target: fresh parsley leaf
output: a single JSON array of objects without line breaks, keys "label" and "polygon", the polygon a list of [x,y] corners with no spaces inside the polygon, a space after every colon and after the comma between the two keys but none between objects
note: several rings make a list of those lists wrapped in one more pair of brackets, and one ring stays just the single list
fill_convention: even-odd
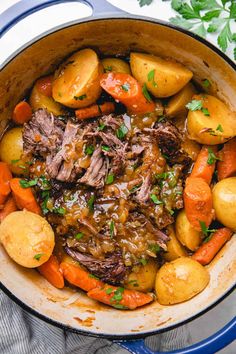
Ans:
[{"label": "fresh parsley leaf", "polygon": [[123,295],[124,289],[125,288],[119,287],[114,291],[114,294],[110,300],[112,302],[118,302],[122,300],[123,299]]},{"label": "fresh parsley leaf", "polygon": [[150,95],[147,89],[147,87],[145,83],[144,84],[142,88],[142,92],[145,97],[147,101],[151,102],[152,100]]},{"label": "fresh parsley leaf", "polygon": [[151,70],[148,74],[148,82],[151,82],[154,87],[157,87],[157,84],[154,79],[155,75],[155,69]]},{"label": "fresh parsley leaf", "polygon": [[102,145],[102,150],[108,152],[110,149],[110,147],[105,145]]},{"label": "fresh parsley leaf", "polygon": [[33,258],[38,261],[39,261],[44,254],[42,253],[34,255],[34,257]]},{"label": "fresh parsley leaf", "polygon": [[113,291],[113,289],[111,288],[107,288],[105,291],[107,295],[110,295]]},{"label": "fresh parsley leaf", "polygon": [[27,188],[37,185],[38,181],[38,178],[35,178],[35,179],[27,181],[28,180],[20,180],[19,182],[21,187],[23,188]]},{"label": "fresh parsley leaf", "polygon": [[[127,309],[129,308],[121,304],[112,304],[112,308],[113,307],[117,309]],[[140,0],[142,1],[144,0]],[[151,1],[153,0],[149,0]]]},{"label": "fresh parsley leaf", "polygon": [[222,124],[219,124],[216,129],[216,131],[224,132],[222,131],[224,131],[221,125]]},{"label": "fresh parsley leaf", "polygon": [[62,207],[57,207],[59,208],[53,208],[53,212],[63,216],[66,214],[66,209]]},{"label": "fresh parsley leaf", "polygon": [[130,87],[129,83],[126,83],[122,85],[121,84],[121,88],[126,92],[128,92],[130,88]]},{"label": "fresh parsley leaf", "polygon": [[200,11],[195,8],[193,8],[184,1],[180,0],[172,0],[171,4],[173,9],[175,10],[180,14],[186,19],[199,19],[200,17],[199,12]]},{"label": "fresh parsley leaf", "polygon": [[17,159],[15,160],[11,160],[11,164],[15,164],[19,162],[20,160],[21,159]]},{"label": "fresh parsley leaf", "polygon": [[202,232],[204,236],[207,236],[205,237],[210,236],[208,235],[217,231],[216,229],[209,229],[206,225],[204,221],[199,221],[199,222],[201,229]]},{"label": "fresh parsley leaf", "polygon": [[143,258],[140,258],[139,261],[144,267],[148,262],[147,259]]},{"label": "fresh parsley leaf", "polygon": [[94,207],[95,195],[91,195],[91,196],[88,201],[87,203],[87,207],[88,206],[90,211],[93,211],[94,209]]},{"label": "fresh parsley leaf", "polygon": [[205,116],[210,116],[210,114],[208,110],[208,109],[203,107],[201,110]]},{"label": "fresh parsley leaf", "polygon": [[80,100],[81,101],[85,99],[86,98],[88,97],[86,96],[88,95],[84,94],[80,96],[74,96],[75,101],[76,100]]},{"label": "fresh parsley leaf", "polygon": [[92,155],[95,149],[93,145],[90,145],[86,146],[85,150],[85,154],[90,155]]},{"label": "fresh parsley leaf", "polygon": [[155,194],[151,194],[150,197],[150,199],[155,203],[153,204],[159,205],[163,204],[163,202],[159,200]]},{"label": "fresh parsley leaf", "polygon": [[232,19],[236,20],[236,2],[234,1],[232,1],[231,5],[229,9],[230,9],[230,19]]},{"label": "fresh parsley leaf", "polygon": [[140,7],[142,7],[146,5],[150,5],[153,1],[154,0],[138,0]]},{"label": "fresh parsley leaf", "polygon": [[229,24],[229,21],[227,21],[224,27],[218,37],[217,40],[218,45],[219,45],[223,52],[225,52],[228,46],[228,42],[231,42],[232,40],[232,35]]},{"label": "fresh parsley leaf", "polygon": [[194,28],[194,32],[198,35],[204,38],[206,37],[206,34],[207,32],[203,23],[198,26]]},{"label": "fresh parsley leaf", "polygon": [[105,73],[113,71],[112,70],[112,66],[106,66],[104,69]]},{"label": "fresh parsley leaf", "polygon": [[213,233],[210,234],[210,235],[204,238],[203,243],[203,244],[208,242],[209,240],[210,242],[211,237],[212,239]]},{"label": "fresh parsley leaf", "polygon": [[114,180],[114,174],[108,174],[105,182],[107,185],[112,184]]},{"label": "fresh parsley leaf", "polygon": [[202,101],[200,100],[193,100],[187,104],[186,107],[188,109],[192,111],[201,110],[203,106],[202,103]]},{"label": "fresh parsley leaf", "polygon": [[114,231],[115,225],[113,219],[110,223],[110,227],[109,225],[110,231],[110,236],[112,239],[114,235]]},{"label": "fresh parsley leaf", "polygon": [[77,240],[80,240],[82,237],[83,239],[84,233],[80,232],[76,234],[75,237]]},{"label": "fresh parsley leaf", "polygon": [[178,26],[182,27],[189,30],[190,29],[194,26],[195,26],[195,22],[190,22],[190,21],[185,19],[180,16],[178,16],[170,18],[170,22],[175,25]]},{"label": "fresh parsley leaf", "polygon": [[213,10],[205,13],[205,14],[202,18],[202,20],[208,22],[212,20],[214,18],[218,18],[221,13],[221,9],[215,9],[217,10]]},{"label": "fresh parsley leaf", "polygon": [[91,278],[98,280],[100,279],[96,276],[90,273],[88,276]]},{"label": "fresh parsley leaf", "polygon": [[44,215],[46,215],[49,211],[48,206],[48,202],[50,195],[49,196],[49,191],[43,191],[42,194],[43,201],[41,205],[41,208]]},{"label": "fresh parsley leaf", "polygon": [[99,132],[100,131],[105,130],[103,129],[107,126],[103,123],[100,123],[98,127]]},{"label": "fresh parsley leaf", "polygon": [[157,244],[150,244],[148,247],[151,252],[155,254],[157,254],[160,250],[160,246]]},{"label": "fresh parsley leaf", "polygon": [[116,134],[119,139],[123,139],[128,132],[128,129],[125,124],[123,124],[117,129]]},{"label": "fresh parsley leaf", "polygon": [[202,84],[204,88],[209,88],[211,84],[209,80],[208,79],[204,79],[206,80],[203,80]]},{"label": "fresh parsley leaf", "polygon": [[211,165],[213,164],[218,160],[220,160],[214,153],[211,148],[208,148],[208,155],[207,164]]}]

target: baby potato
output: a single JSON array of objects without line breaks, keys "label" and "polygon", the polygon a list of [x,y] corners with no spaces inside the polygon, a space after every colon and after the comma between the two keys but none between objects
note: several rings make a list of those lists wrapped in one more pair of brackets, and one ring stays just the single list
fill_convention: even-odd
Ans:
[{"label": "baby potato", "polygon": [[103,72],[103,68],[96,53],[91,49],[84,49],[75,53],[64,62],[56,72],[52,87],[52,95],[54,100],[68,107],[75,108],[80,108],[88,106],[96,102],[100,95],[102,90],[100,84],[100,77]]},{"label": "baby potato", "polygon": [[178,240],[175,235],[174,229],[172,226],[168,228],[169,232],[170,232],[168,236],[170,237],[170,239],[167,243],[167,253],[164,254],[164,259],[167,261],[171,261],[176,259],[180,257],[187,256],[187,254],[185,250]]},{"label": "baby potato", "polygon": [[43,217],[25,210],[21,211],[17,211],[10,214],[4,219],[0,225],[0,240],[10,257],[17,263],[25,267],[30,268],[38,267],[39,266],[47,261],[51,255],[55,244],[54,233],[49,223]]},{"label": "baby potato", "polygon": [[210,278],[208,271],[201,264],[194,260],[190,258],[186,257],[181,257],[169,263],[165,263],[159,270],[157,274],[155,286],[156,293],[158,301],[163,305],[169,305],[179,303],[187,300],[193,297],[202,291],[208,285]]},{"label": "baby potato", "polygon": [[123,60],[116,58],[106,58],[101,61],[105,72],[110,72],[108,71],[115,72],[131,74],[130,68],[128,64]]},{"label": "baby potato", "polygon": [[142,265],[136,266],[134,271],[130,273],[126,282],[125,281],[125,286],[126,288],[140,291],[144,292],[148,292],[152,290],[154,288],[155,284],[156,274],[158,269],[158,265],[156,260],[152,259],[149,259],[147,264],[146,265]]},{"label": "baby potato", "polygon": [[130,53],[130,62],[131,70],[133,75],[142,85],[146,84],[148,90],[156,97],[168,97],[173,95],[180,91],[191,79],[193,75],[192,72],[182,65],[172,60],[168,60],[155,56],[147,54],[139,53]]},{"label": "baby potato", "polygon": [[180,90],[177,94],[170,98],[166,108],[165,107],[165,112],[168,117],[173,117],[179,114],[183,114],[187,113],[186,104],[191,101],[192,98],[195,93],[196,95],[196,91],[193,85],[189,82],[184,88]]},{"label": "baby potato", "polygon": [[191,225],[188,220],[184,209],[183,211],[180,211],[176,219],[175,229],[177,238],[181,243],[181,244],[185,246],[192,251],[195,251],[198,247],[202,241],[201,234],[200,232],[195,230]]},{"label": "baby potato", "polygon": [[7,131],[4,135],[0,142],[0,160],[7,163],[9,165],[10,169],[14,174],[19,175],[25,174],[25,170],[26,170],[28,166],[26,165],[22,159],[23,149],[22,128],[18,127],[17,128],[13,128]]},{"label": "baby potato", "polygon": [[216,215],[216,219],[220,221],[223,225],[230,228],[236,232],[236,177],[231,177],[222,180],[215,185],[213,189],[213,206],[215,210]]},{"label": "baby potato", "polygon": [[52,113],[57,116],[62,115],[66,112],[65,111],[61,104],[57,102],[51,97],[45,95],[41,93],[38,89],[37,84],[37,80],[36,82],[31,93],[29,102],[33,110],[34,111],[40,108],[43,108],[48,110],[48,112]]},{"label": "baby potato", "polygon": [[231,111],[228,108],[224,103],[217,98],[210,95],[202,94],[200,95],[194,95],[193,98],[195,100],[201,101],[204,108],[208,110],[208,112],[204,114],[203,110],[197,110],[193,111],[189,110],[187,118],[187,127],[189,138],[198,142],[202,144],[213,145],[219,144],[223,143],[232,137],[236,135],[236,115]]}]

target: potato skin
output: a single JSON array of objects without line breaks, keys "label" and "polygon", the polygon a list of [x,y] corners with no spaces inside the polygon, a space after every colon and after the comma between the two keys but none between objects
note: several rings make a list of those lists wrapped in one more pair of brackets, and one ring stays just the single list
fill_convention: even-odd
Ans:
[{"label": "potato skin", "polygon": [[103,68],[96,53],[91,49],[84,49],[75,53],[64,62],[55,73],[54,80],[52,86],[52,95],[54,100],[68,107],[75,108],[82,108],[90,105],[96,102],[100,95],[102,90],[100,84],[100,77],[103,72]]},{"label": "potato skin", "polygon": [[9,164],[10,170],[15,174],[20,175],[25,174],[25,170],[28,166],[26,165],[22,159],[23,149],[22,128],[18,127],[10,129],[6,132],[0,142],[0,160]]},{"label": "potato skin", "polygon": [[183,246],[185,246],[192,251],[195,251],[198,247],[202,241],[201,234],[201,233],[193,228],[189,222],[186,215],[185,210],[181,210],[183,211],[180,211],[178,215],[177,215],[175,227],[176,232],[176,236]]},{"label": "potato skin", "polygon": [[127,281],[125,283],[125,288],[131,289],[143,292],[147,292],[151,291],[154,287],[155,285],[155,281],[158,268],[158,266],[157,261],[153,259],[149,259],[147,264],[145,265],[140,265],[136,267],[135,271],[131,272],[128,277]]},{"label": "potato skin", "polygon": [[[201,95],[194,95],[193,98],[195,100],[201,100],[203,104],[203,107],[208,109],[210,115],[207,116],[200,110],[193,111],[189,110],[187,118],[187,126],[188,134],[189,138],[198,142],[202,144],[212,145],[221,144],[236,135],[236,118],[235,113],[231,112],[225,104],[217,98],[210,95],[203,94]],[[222,131],[217,130],[220,124]],[[207,132],[207,128],[212,130],[208,131]]]},{"label": "potato skin", "polygon": [[176,237],[174,230],[175,229],[171,226],[168,228],[170,240],[167,243],[167,253],[164,253],[164,259],[167,261],[171,261],[176,259],[180,257],[187,256],[187,254],[185,250]]},{"label": "potato skin", "polygon": [[185,114],[187,113],[186,104],[191,101],[192,98],[196,91],[193,85],[190,82],[180,90],[177,94],[170,98],[166,108],[165,107],[165,112],[168,117],[173,117],[179,114]]},{"label": "potato skin", "polygon": [[208,271],[198,262],[186,257],[181,257],[169,263],[165,263],[160,269],[157,274],[155,286],[156,293],[158,301],[163,305],[169,305],[179,303],[187,300],[193,297],[202,291],[206,287],[209,282],[210,278]]},{"label": "potato skin", "polygon": [[[159,57],[147,54],[139,53],[130,53],[130,63],[132,75],[142,84],[146,84],[147,88],[154,96],[158,98],[163,97],[168,97],[173,95],[180,91],[191,79],[193,75],[192,72],[182,65],[172,60],[166,60]],[[148,80],[148,74],[154,69],[154,80]]]},{"label": "potato skin", "polygon": [[110,72],[108,71],[115,72],[131,74],[130,68],[128,64],[125,61],[118,58],[106,58],[101,61],[105,72]]},{"label": "potato skin", "polygon": [[228,227],[235,231],[236,231],[236,177],[231,177],[222,180],[215,185],[213,189],[213,206],[215,210],[216,215],[216,219],[220,221],[223,225]]},{"label": "potato skin", "polygon": [[[10,214],[6,217],[0,225],[0,240],[10,257],[17,263],[25,267],[30,268],[38,267],[39,266],[47,261],[51,255],[55,244],[54,233],[49,223],[43,217],[25,210],[21,211],[17,211]],[[41,255],[38,260],[34,258],[37,255]]]}]

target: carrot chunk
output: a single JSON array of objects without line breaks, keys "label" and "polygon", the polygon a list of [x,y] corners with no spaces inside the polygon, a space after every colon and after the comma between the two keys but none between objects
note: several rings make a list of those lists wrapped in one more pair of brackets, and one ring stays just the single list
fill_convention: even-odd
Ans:
[{"label": "carrot chunk", "polygon": [[0,211],[0,222],[2,222],[5,218],[7,216],[11,213],[17,210],[17,208],[14,198],[10,196],[5,203],[4,207]]},{"label": "carrot chunk", "polygon": [[193,255],[192,258],[193,259],[197,261],[203,265],[206,265],[211,262],[211,261],[223,246],[231,237],[233,233],[230,229],[226,228],[221,228],[214,233],[211,238],[208,242],[201,245],[198,249]]},{"label": "carrot chunk", "polygon": [[64,281],[63,274],[58,261],[55,255],[51,255],[47,262],[43,263],[42,265],[37,268],[39,270],[40,274],[44,276],[47,281],[55,287],[61,289],[64,287]]},{"label": "carrot chunk", "polygon": [[25,101],[20,101],[15,107],[13,113],[12,119],[13,119],[15,123],[19,124],[23,124],[27,122],[31,119],[32,114],[32,110],[30,105]]},{"label": "carrot chunk", "polygon": [[12,178],[12,174],[6,162],[0,162],[0,205],[4,204],[4,203],[6,200],[11,191],[10,185],[10,181]]},{"label": "carrot chunk", "polygon": [[16,204],[19,209],[25,209],[32,212],[40,215],[41,214],[41,210],[35,198],[31,188],[23,188],[20,184],[20,179],[18,178],[13,178],[10,182],[10,186],[13,193],[13,196],[15,200]]},{"label": "carrot chunk", "polygon": [[211,147],[207,146],[203,146],[198,156],[191,173],[191,177],[195,177],[204,179],[208,184],[210,184],[215,168],[215,160],[213,157],[217,151],[216,147],[212,146]]},{"label": "carrot chunk", "polygon": [[106,102],[100,105],[93,105],[89,107],[79,109],[75,111],[75,113],[76,117],[80,120],[97,117],[102,115],[106,115],[111,113],[115,111],[115,107],[114,103],[110,102]]},{"label": "carrot chunk", "polygon": [[236,138],[234,138],[226,143],[223,148],[219,153],[220,161],[217,163],[218,179],[221,180],[229,177],[236,176]]}]

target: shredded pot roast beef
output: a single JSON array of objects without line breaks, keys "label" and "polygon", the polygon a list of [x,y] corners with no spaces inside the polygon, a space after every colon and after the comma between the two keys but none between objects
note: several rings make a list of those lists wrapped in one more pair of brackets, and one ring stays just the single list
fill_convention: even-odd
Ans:
[{"label": "shredded pot roast beef", "polygon": [[25,155],[31,160],[30,169],[30,177],[37,180],[35,190],[44,214],[53,227],[59,243],[66,253],[103,281],[113,284],[123,284],[125,278],[132,268],[151,257],[158,258],[165,250],[168,239],[168,225],[172,224],[175,211],[183,207],[183,200],[182,196],[184,179],[191,160],[181,148],[181,134],[173,124],[164,120],[157,122],[158,117],[152,117],[150,124],[144,124],[127,115],[110,115],[84,121],[76,121],[74,117],[68,117],[63,120],[41,109],[34,113],[31,120],[24,125],[23,138]]}]

